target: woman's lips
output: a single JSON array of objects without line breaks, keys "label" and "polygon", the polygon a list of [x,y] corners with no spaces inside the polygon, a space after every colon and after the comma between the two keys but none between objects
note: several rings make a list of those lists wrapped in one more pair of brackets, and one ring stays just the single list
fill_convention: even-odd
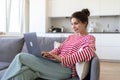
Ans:
[{"label": "woman's lips", "polygon": [[79,29],[74,29],[74,31],[77,31]]}]

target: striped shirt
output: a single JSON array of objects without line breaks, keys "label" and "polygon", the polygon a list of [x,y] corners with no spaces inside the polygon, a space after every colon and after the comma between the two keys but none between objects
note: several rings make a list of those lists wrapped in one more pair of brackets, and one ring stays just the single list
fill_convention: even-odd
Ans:
[{"label": "striped shirt", "polygon": [[60,56],[61,58],[61,63],[65,66],[72,69],[72,78],[76,77],[77,74],[76,73],[75,64],[78,62],[84,62],[88,61],[95,55],[94,52],[96,50],[95,47],[95,37],[92,35],[81,36],[77,34],[72,34],[74,35],[70,35],[59,47],[54,49],[55,50],[50,51],[50,54],[55,54]]}]

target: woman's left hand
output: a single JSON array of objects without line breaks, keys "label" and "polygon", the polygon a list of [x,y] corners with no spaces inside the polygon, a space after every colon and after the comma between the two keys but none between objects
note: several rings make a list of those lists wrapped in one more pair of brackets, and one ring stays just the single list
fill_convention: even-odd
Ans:
[{"label": "woman's left hand", "polygon": [[50,55],[60,62],[61,62],[61,57],[59,57],[59,56],[54,54],[50,54]]}]

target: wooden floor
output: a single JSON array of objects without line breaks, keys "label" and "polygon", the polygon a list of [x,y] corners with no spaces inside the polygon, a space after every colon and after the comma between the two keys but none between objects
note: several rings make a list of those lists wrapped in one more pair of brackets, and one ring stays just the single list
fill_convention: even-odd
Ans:
[{"label": "wooden floor", "polygon": [[120,80],[120,62],[107,62],[101,61],[100,64],[100,80]]}]

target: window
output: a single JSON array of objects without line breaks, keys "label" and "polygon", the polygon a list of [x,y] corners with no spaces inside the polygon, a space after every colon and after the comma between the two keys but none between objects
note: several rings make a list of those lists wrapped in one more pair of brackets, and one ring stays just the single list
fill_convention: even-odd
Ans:
[{"label": "window", "polygon": [[27,3],[28,4],[28,0],[0,0],[0,31],[8,33],[22,33],[28,30],[24,30],[28,28],[25,27],[29,27],[25,25],[28,25],[28,21],[25,20],[28,20],[28,16],[25,15],[28,15],[28,12],[25,11],[29,11],[25,9],[29,9],[28,6],[29,5],[26,6]]},{"label": "window", "polygon": [[6,0],[0,0],[0,32],[6,32]]}]

